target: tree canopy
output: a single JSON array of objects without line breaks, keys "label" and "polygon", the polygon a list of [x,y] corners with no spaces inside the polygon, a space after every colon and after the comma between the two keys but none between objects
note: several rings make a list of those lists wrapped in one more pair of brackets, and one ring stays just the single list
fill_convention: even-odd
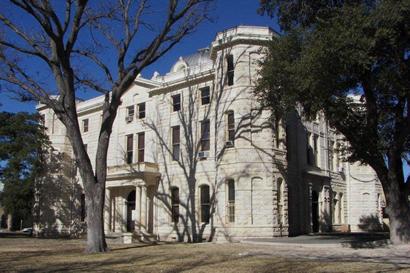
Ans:
[{"label": "tree canopy", "polygon": [[[304,115],[312,117],[319,111],[323,111],[330,124],[343,134],[349,143],[349,160],[368,164],[376,171],[385,192],[389,215],[406,215],[407,219],[402,218],[403,224],[399,224],[401,232],[393,241],[409,241],[410,235],[402,230],[409,227],[409,205],[405,191],[407,186],[403,172],[403,165],[410,151],[410,1],[295,1],[267,0],[261,2],[260,12],[273,16],[277,15],[284,34],[279,38],[272,41],[267,58],[263,63],[261,72],[262,76],[258,84],[257,93],[265,105],[270,107],[278,114],[302,105]],[[398,227],[390,218],[393,231]]]},{"label": "tree canopy", "polygon": [[33,201],[33,189],[34,181],[42,172],[44,154],[48,144],[48,138],[44,133],[44,129],[39,123],[39,119],[38,115],[23,113],[14,113],[0,112],[0,159],[3,163],[0,167],[0,180],[5,185],[1,196],[1,202],[7,213],[13,215],[15,225],[22,219],[26,224],[30,224]]}]

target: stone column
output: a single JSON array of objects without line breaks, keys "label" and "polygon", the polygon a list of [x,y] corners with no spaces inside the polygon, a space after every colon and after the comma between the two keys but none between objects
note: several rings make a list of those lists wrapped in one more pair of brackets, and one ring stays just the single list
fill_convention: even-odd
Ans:
[{"label": "stone column", "polygon": [[104,213],[104,232],[107,233],[110,231],[111,223],[111,190],[107,188],[106,189],[106,195]]},{"label": "stone column", "polygon": [[147,216],[147,188],[145,185],[141,187],[141,224],[145,229],[147,225],[147,220],[146,222]]},{"label": "stone column", "polygon": [[140,230],[141,222],[141,187],[137,186],[136,187],[135,209],[136,211],[135,226],[136,230]]}]

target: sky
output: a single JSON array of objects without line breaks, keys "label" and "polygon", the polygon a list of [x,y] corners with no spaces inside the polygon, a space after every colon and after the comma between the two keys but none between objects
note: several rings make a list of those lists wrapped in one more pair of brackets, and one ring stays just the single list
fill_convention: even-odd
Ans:
[{"label": "sky", "polygon": [[[196,31],[184,39],[181,43],[177,45],[168,53],[155,63],[148,67],[142,72],[142,76],[146,78],[151,78],[154,72],[157,71],[162,75],[169,71],[173,64],[177,61],[180,56],[185,56],[196,52],[197,49],[208,47],[216,35],[216,33],[235,26],[242,25],[268,26],[279,32],[280,30],[275,20],[266,16],[262,16],[257,14],[259,0],[216,0],[211,13],[212,21],[203,23]],[[0,111],[19,112],[17,111],[35,112],[35,103],[22,103],[12,98],[11,94],[5,94],[2,90],[0,85]],[[410,168],[405,164],[404,169],[406,176],[410,174]],[[86,99],[97,95],[93,93],[85,94]],[[158,4],[153,4],[158,6],[158,15],[164,5]],[[164,3],[162,1],[154,2],[155,3]],[[23,24],[25,19],[22,17]]]},{"label": "sky", "polygon": [[[208,47],[215,37],[217,33],[226,29],[240,25],[245,25],[268,26],[279,31],[279,27],[275,24],[274,20],[266,16],[261,16],[257,14],[258,4],[259,0],[216,0],[211,11],[212,21],[203,23],[196,31],[184,39],[181,43],[177,45],[161,59],[147,68],[142,73],[142,77],[151,78],[155,70],[162,74],[168,72],[172,66],[178,59],[179,57],[195,53],[197,49]],[[11,96],[2,92],[0,87],[0,111],[6,111],[15,112],[20,111],[35,112],[35,103],[21,103],[11,98]],[[94,94],[89,94],[91,98]],[[165,2],[161,0],[158,2]]]}]

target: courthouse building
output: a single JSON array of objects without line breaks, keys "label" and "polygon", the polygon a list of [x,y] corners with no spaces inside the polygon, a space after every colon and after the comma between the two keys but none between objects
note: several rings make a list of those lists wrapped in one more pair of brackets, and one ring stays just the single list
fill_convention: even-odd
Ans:
[{"label": "courthouse building", "polygon": [[[263,58],[266,42],[277,34],[267,27],[239,26],[219,33],[207,48],[199,49],[192,55],[180,57],[165,76],[155,72],[151,79],[137,77],[132,87],[125,93],[114,124],[108,152],[108,169],[106,189],[105,230],[107,235],[122,238],[126,241],[132,239],[187,240],[192,234],[192,222],[199,236],[207,240],[237,240],[242,238],[283,236],[332,231],[356,231],[367,228],[370,222],[381,223],[384,200],[380,183],[371,167],[344,162],[338,148],[347,144],[319,113],[316,120],[308,121],[296,113],[289,114],[286,122],[272,123],[270,112],[260,108],[253,92],[258,70],[258,61]],[[85,220],[84,196],[66,130],[50,109],[39,104],[38,110],[44,117],[45,126],[61,166],[50,172],[48,179],[41,182],[36,197],[37,202],[36,229],[40,232],[76,232]],[[78,116],[84,142],[92,163],[95,158],[104,97],[100,96],[77,104]],[[54,190],[52,196],[45,189],[50,187]]]}]

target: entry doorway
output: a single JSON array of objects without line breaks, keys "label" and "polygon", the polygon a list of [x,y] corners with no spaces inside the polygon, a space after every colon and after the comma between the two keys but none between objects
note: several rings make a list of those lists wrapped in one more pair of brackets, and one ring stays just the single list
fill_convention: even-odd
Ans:
[{"label": "entry doorway", "polygon": [[315,233],[319,232],[319,198],[318,194],[316,191],[312,191],[311,211],[312,219],[312,232]]},{"label": "entry doorway", "polygon": [[132,213],[135,209],[136,199],[136,192],[137,191],[133,190],[128,194],[127,201],[127,232],[131,232],[135,231],[135,221],[133,220]]}]

